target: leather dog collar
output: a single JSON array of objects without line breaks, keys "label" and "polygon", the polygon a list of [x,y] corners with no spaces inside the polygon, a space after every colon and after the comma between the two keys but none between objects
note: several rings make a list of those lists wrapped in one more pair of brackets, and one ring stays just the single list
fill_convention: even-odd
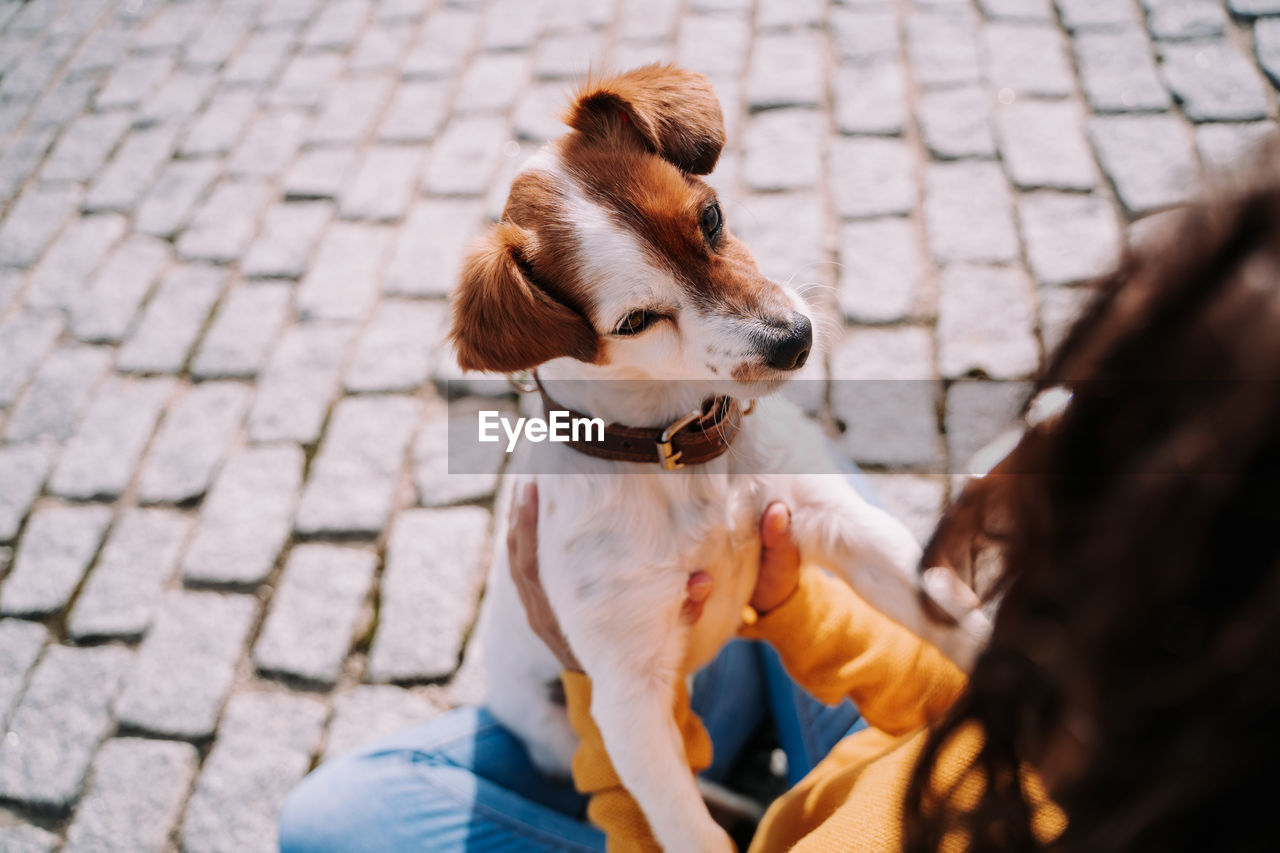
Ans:
[{"label": "leather dog collar", "polygon": [[[754,409],[754,400],[746,409],[735,398],[720,394],[705,401],[700,409],[691,412],[665,427],[640,428],[606,423],[603,432],[603,441],[595,442],[569,440],[568,445],[583,454],[603,459],[639,463],[659,463],[664,470],[676,470],[689,465],[703,464],[725,454],[741,426],[743,417]],[[541,396],[545,415],[553,411],[566,411],[572,419],[588,417],[554,402],[535,373],[534,381]]]}]

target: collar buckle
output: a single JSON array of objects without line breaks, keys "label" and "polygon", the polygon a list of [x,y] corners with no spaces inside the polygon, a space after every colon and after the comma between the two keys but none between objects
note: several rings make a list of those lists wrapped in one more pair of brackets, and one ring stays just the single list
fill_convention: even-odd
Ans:
[{"label": "collar buckle", "polygon": [[680,461],[683,454],[681,451],[675,451],[672,445],[672,440],[677,432],[703,417],[702,410],[694,410],[671,424],[662,432],[657,444],[658,460],[663,469],[668,471],[677,470],[686,466]]}]

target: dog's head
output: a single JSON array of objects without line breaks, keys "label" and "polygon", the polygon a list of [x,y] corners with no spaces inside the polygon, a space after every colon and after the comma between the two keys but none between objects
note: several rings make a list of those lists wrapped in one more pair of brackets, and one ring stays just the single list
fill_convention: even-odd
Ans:
[{"label": "dog's head", "polygon": [[703,76],[656,64],[584,86],[565,118],[574,132],[545,147],[514,181],[502,219],[470,250],[455,297],[452,336],[462,368],[508,372],[530,368],[562,356],[619,369],[626,375],[746,384],[756,391],[766,390],[803,365],[812,346],[812,327],[799,298],[760,273],[748,249],[730,233],[715,192],[698,177],[713,170],[725,141],[723,120],[715,94]]}]

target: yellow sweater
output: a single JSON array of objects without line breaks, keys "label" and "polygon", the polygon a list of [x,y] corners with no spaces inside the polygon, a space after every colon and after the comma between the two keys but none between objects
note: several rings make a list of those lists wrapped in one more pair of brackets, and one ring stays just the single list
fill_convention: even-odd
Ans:
[{"label": "yellow sweater", "polygon": [[[846,584],[811,568],[804,571],[798,590],[784,603],[741,634],[768,641],[778,650],[791,676],[820,700],[831,704],[849,695],[871,726],[842,740],[809,775],[770,807],[757,831],[750,851],[866,851],[876,853],[901,849],[902,802],[910,775],[924,742],[926,724],[948,708],[965,686],[965,675],[931,646],[862,602]],[[582,741],[572,766],[577,789],[591,796],[587,816],[606,833],[610,853],[658,850],[642,813],[616,777],[590,712],[590,681],[580,673],[563,674],[570,719]],[[711,743],[682,690],[674,710],[693,772],[710,765]],[[980,745],[980,734],[971,730],[947,745],[934,772],[934,783],[944,786],[958,781]],[[1065,826],[1064,816],[1044,796],[1035,775],[1028,772],[1028,790],[1037,806],[1034,828],[1043,841],[1057,836]]]}]

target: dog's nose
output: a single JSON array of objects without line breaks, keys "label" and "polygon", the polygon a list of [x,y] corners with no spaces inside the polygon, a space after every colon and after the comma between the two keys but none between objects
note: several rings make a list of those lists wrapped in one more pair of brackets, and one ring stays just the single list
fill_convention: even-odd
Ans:
[{"label": "dog's nose", "polygon": [[793,323],[772,346],[768,359],[769,366],[781,370],[797,370],[804,366],[811,350],[813,337],[811,322],[807,316],[798,313],[793,316]]}]

